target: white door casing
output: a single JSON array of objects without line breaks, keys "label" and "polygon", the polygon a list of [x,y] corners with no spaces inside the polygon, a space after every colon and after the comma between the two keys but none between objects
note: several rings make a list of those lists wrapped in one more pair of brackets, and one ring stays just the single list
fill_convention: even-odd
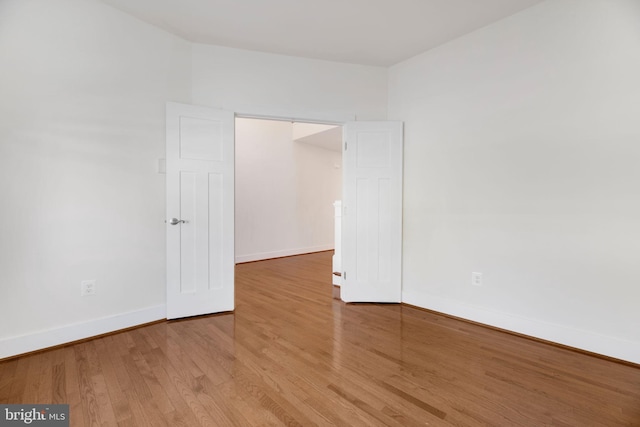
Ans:
[{"label": "white door casing", "polygon": [[234,113],[226,111],[175,103],[166,103],[166,175],[167,197],[166,204],[167,228],[167,318],[171,319],[234,310]]},{"label": "white door casing", "polygon": [[403,122],[350,122],[344,125],[344,138],[343,157],[344,167],[342,233],[342,263],[343,270],[341,296],[345,302],[376,302],[397,303],[401,301],[402,223],[403,126]]}]

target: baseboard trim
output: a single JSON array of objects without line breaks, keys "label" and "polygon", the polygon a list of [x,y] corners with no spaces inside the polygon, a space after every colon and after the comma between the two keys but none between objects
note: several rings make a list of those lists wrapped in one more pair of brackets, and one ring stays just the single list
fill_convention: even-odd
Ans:
[{"label": "baseboard trim", "polygon": [[489,310],[452,300],[427,294],[403,291],[402,300],[405,304],[447,315],[524,336],[592,354],[630,363],[636,366],[640,364],[640,343],[635,342],[560,325]]},{"label": "baseboard trim", "polygon": [[322,245],[310,247],[283,250],[279,251],[266,252],[244,255],[235,256],[235,263],[244,263],[278,258],[305,254],[333,250],[334,248],[333,244],[328,244],[326,245]]},{"label": "baseboard trim", "polygon": [[74,324],[26,335],[6,338],[0,340],[0,360],[17,356],[74,342],[97,337],[106,334],[154,322],[159,320],[166,319],[166,306],[164,304],[143,309]]}]

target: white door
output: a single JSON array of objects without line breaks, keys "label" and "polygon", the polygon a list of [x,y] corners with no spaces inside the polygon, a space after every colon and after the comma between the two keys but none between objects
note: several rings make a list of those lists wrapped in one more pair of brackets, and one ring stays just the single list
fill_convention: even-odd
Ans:
[{"label": "white door", "polygon": [[167,129],[166,142],[166,174],[167,196],[166,206],[167,226],[167,318],[171,319],[234,310],[234,113],[225,111],[174,103],[167,103],[166,116]]},{"label": "white door", "polygon": [[349,122],[344,127],[345,144],[343,155],[344,161],[342,249],[343,270],[341,296],[345,302],[401,302],[402,216],[403,126],[402,122]]}]

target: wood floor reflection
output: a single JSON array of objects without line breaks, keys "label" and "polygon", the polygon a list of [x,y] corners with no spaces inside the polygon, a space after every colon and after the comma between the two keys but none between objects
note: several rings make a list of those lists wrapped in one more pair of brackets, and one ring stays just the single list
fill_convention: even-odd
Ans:
[{"label": "wood floor reflection", "polygon": [[256,426],[277,425],[298,426],[329,425],[352,426],[450,426],[595,426],[640,425],[640,368],[614,363],[402,305],[346,304],[332,298],[330,252],[237,265],[235,313],[164,322],[0,363],[0,403],[70,403],[72,426]]}]

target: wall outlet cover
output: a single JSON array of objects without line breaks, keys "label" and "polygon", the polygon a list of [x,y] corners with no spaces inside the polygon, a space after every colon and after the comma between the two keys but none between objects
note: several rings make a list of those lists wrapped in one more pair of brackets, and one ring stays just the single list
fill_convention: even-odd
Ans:
[{"label": "wall outlet cover", "polygon": [[90,296],[95,294],[96,290],[96,281],[94,280],[85,280],[81,282],[81,296]]},{"label": "wall outlet cover", "polygon": [[482,286],[482,273],[478,272],[472,272],[472,285],[477,286]]}]

